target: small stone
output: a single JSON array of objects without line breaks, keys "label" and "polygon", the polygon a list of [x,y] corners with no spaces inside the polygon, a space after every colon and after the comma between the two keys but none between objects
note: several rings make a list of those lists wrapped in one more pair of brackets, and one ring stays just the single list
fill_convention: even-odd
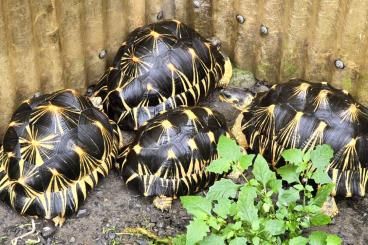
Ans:
[{"label": "small stone", "polygon": [[163,15],[164,15],[162,10],[158,12],[157,16],[157,20],[159,20],[163,19]]},{"label": "small stone", "polygon": [[78,218],[82,218],[88,216],[89,214],[87,210],[88,209],[80,209],[78,212],[76,217]]},{"label": "small stone", "polygon": [[48,242],[45,244],[50,245],[53,243],[51,238],[48,238],[47,241]]},{"label": "small stone", "polygon": [[150,228],[155,226],[156,224],[152,222],[150,223],[148,223],[147,227]]},{"label": "small stone", "polygon": [[245,17],[239,14],[235,16],[237,17],[236,18],[238,22],[238,23],[243,24],[245,21]]},{"label": "small stone", "polygon": [[47,225],[43,227],[41,231],[41,235],[45,238],[47,238],[53,235],[56,231],[56,227],[52,225]]},{"label": "small stone", "polygon": [[165,232],[161,230],[160,229],[157,233],[157,234],[159,237],[163,237],[165,234]]},{"label": "small stone", "polygon": [[100,59],[104,59],[107,55],[107,51],[105,50],[101,50],[98,55]]},{"label": "small stone", "polygon": [[114,232],[109,232],[108,234],[108,238],[111,240],[115,239],[116,235],[116,233]]},{"label": "small stone", "polygon": [[136,203],[135,206],[135,208],[141,208],[143,206],[139,203]]},{"label": "small stone", "polygon": [[268,35],[269,32],[268,27],[262,24],[260,27],[260,34],[263,35],[263,36]]},{"label": "small stone", "polygon": [[148,241],[142,240],[136,240],[135,242],[139,245],[148,245],[149,244]]},{"label": "small stone", "polygon": [[71,237],[69,241],[70,243],[74,243],[76,241],[75,237]]},{"label": "small stone", "polygon": [[[40,242],[42,244],[47,244],[47,240],[42,236],[39,236]],[[0,239],[0,241],[1,241],[1,240]]]},{"label": "small stone", "polygon": [[163,223],[165,222],[159,221],[156,225],[157,227],[162,228],[163,228],[165,224]]}]

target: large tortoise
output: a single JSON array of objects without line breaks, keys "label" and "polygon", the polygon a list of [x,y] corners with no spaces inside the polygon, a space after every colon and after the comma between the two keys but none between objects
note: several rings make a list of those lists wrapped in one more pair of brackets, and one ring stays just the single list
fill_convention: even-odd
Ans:
[{"label": "large tortoise", "polygon": [[88,193],[99,181],[103,177],[107,175],[112,167],[118,152],[118,143],[119,137],[116,124],[112,123],[105,114],[101,112],[86,98],[79,95],[74,90],[63,90],[50,94],[44,95],[25,101],[17,108],[12,117],[4,137],[1,152],[0,175],[0,198],[21,214],[25,215],[38,216],[53,220],[56,225],[62,225],[66,216],[70,215],[78,210]]},{"label": "large tortoise", "polygon": [[138,28],[128,35],[127,40],[123,43],[115,57],[114,62],[91,92],[92,97],[96,106],[102,105],[105,112],[123,129],[136,130],[146,121],[163,111],[181,106],[194,106],[216,88],[226,86],[230,79],[232,72],[231,64],[228,58],[221,53],[218,48],[202,37],[195,31],[177,20],[165,20]]},{"label": "large tortoise", "polygon": [[348,197],[355,195],[364,197],[367,191],[368,173],[368,109],[354,100],[352,96],[346,91],[337,89],[325,82],[319,83],[313,83],[298,79],[293,79],[286,83],[272,86],[270,90],[262,93],[253,94],[248,91],[231,88],[225,88],[221,93],[222,100],[232,103],[242,111],[236,121],[232,131],[241,145],[263,155],[275,168],[280,162],[280,157],[282,150],[290,148],[299,148],[306,152],[319,144],[330,144],[334,151],[334,157],[329,166],[329,173],[335,185],[332,195],[340,195]]},{"label": "large tortoise", "polygon": [[179,196],[197,192],[212,184],[219,176],[215,174],[207,172],[206,168],[212,160],[217,159],[217,143],[220,136],[225,135],[229,136],[225,118],[217,112],[205,107],[180,107],[166,112],[162,112],[139,129],[133,143],[128,146],[121,154],[118,161],[118,167],[126,184],[132,189],[147,197],[156,197],[154,200],[154,205],[161,209],[168,207],[172,199]]}]

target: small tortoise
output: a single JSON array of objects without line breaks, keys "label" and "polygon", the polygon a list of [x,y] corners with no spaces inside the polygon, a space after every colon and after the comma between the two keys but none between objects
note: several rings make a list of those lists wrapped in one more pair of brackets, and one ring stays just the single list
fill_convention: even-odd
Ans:
[{"label": "small tortoise", "polygon": [[21,214],[42,217],[53,220],[56,226],[63,224],[65,217],[77,211],[91,189],[98,183],[100,179],[108,174],[117,155],[118,137],[117,126],[111,122],[106,115],[93,106],[87,98],[80,96],[73,90],[63,90],[54,93],[40,96],[23,102],[14,113],[3,140],[0,169],[0,198]]},{"label": "small tortoise", "polygon": [[247,91],[231,88],[222,89],[221,96],[222,100],[232,103],[242,111],[236,121],[232,131],[241,145],[265,156],[268,161],[275,167],[280,163],[281,152],[285,149],[292,148],[299,148],[306,152],[320,144],[330,144],[334,151],[334,157],[329,166],[329,173],[336,186],[332,194],[349,197],[355,195],[364,197],[367,191],[368,173],[368,109],[354,100],[352,96],[346,91],[337,89],[326,83],[313,83],[297,79],[285,83],[272,86],[270,90],[255,95]]},{"label": "small tortoise", "polygon": [[136,130],[146,121],[163,111],[181,106],[194,106],[216,88],[226,86],[230,79],[232,72],[231,64],[228,58],[221,54],[218,48],[202,37],[195,31],[177,20],[167,20],[140,27],[133,31],[119,49],[113,63],[97,84],[89,89],[96,106],[101,108],[101,101],[104,111],[123,129]]},{"label": "small tortoise", "polygon": [[217,144],[218,140],[221,135],[228,135],[227,125],[224,117],[217,112],[204,107],[180,107],[166,112],[162,112],[139,129],[133,143],[123,151],[118,160],[118,167],[128,187],[148,197],[155,197],[154,204],[157,208],[164,209],[170,207],[172,199],[178,196],[185,195],[196,192],[212,184],[219,176],[212,173],[208,173],[205,169],[213,159],[217,159]]}]

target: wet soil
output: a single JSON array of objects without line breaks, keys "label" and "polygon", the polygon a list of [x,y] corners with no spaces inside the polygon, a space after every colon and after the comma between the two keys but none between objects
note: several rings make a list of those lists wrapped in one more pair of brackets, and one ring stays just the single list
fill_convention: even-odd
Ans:
[{"label": "wet soil", "polygon": [[[100,182],[87,198],[79,213],[69,218],[62,228],[54,228],[50,222],[35,219],[35,232],[31,235],[19,240],[17,244],[64,244],[150,244],[146,237],[124,234],[123,229],[129,227],[144,227],[161,237],[174,235],[185,231],[185,226],[189,223],[190,217],[183,209],[178,200],[174,201],[171,210],[163,212],[154,208],[149,199],[145,199],[130,191],[124,186],[122,180],[116,173],[112,172],[109,176]],[[368,244],[368,198],[362,199],[337,200],[340,213],[334,220],[333,224],[320,229],[340,235],[343,239],[345,244],[359,244],[364,245]],[[32,228],[31,218],[21,216],[3,204],[0,204],[0,244],[11,244],[11,240],[31,230]],[[223,113],[231,126],[238,112],[228,105],[217,100],[217,93],[204,103]]]}]

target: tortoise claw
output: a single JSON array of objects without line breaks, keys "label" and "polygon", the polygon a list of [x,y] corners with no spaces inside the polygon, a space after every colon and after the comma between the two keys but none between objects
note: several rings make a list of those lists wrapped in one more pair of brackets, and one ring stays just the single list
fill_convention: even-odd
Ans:
[{"label": "tortoise claw", "polygon": [[153,199],[153,204],[154,206],[162,211],[166,210],[171,209],[171,207],[173,199],[172,197],[160,196],[158,196]]},{"label": "tortoise claw", "polygon": [[65,220],[65,217],[57,216],[56,217],[52,219],[56,227],[60,227],[64,224]]}]

